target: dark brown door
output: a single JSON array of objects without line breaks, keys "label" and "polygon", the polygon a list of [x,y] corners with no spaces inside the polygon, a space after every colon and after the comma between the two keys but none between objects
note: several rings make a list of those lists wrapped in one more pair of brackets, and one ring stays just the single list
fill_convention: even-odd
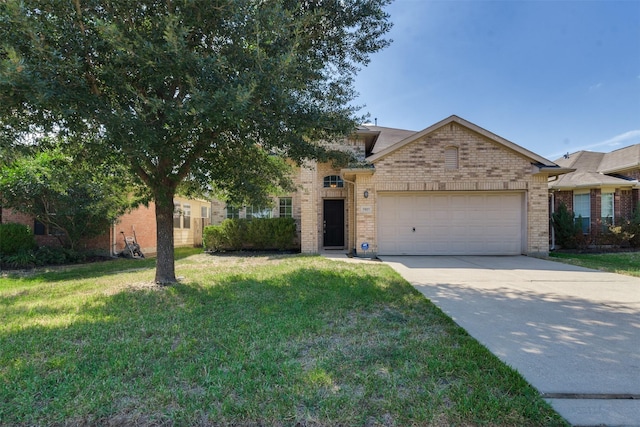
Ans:
[{"label": "dark brown door", "polygon": [[344,247],[344,200],[323,200],[323,243],[324,247]]}]

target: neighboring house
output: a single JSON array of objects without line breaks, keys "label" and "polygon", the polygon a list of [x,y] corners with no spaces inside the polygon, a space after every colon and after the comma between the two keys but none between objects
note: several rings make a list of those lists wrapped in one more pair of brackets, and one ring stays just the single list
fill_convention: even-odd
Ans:
[{"label": "neighboring house", "polygon": [[[143,254],[155,254],[157,250],[157,244],[155,212],[155,204],[150,202],[149,206],[141,206],[120,217],[114,225],[102,235],[84,243],[82,250],[91,250],[99,253],[115,255],[124,249],[124,236],[135,236]],[[178,196],[174,198],[175,211],[174,216],[174,243],[176,247],[197,246],[202,245],[202,231],[204,226],[210,224],[211,205],[209,201],[197,199],[189,199]],[[15,222],[28,225],[34,232],[38,246],[60,246],[54,230],[49,230],[43,225],[29,216],[4,208],[2,212],[1,219],[3,223]]]},{"label": "neighboring house", "polygon": [[548,178],[570,171],[546,159],[457,116],[452,116],[418,132],[365,125],[346,141],[345,147],[354,152],[361,162],[358,168],[334,169],[331,164],[310,162],[297,170],[294,177],[299,190],[285,197],[276,198],[274,210],[226,207],[222,202],[213,202],[212,223],[219,223],[225,218],[260,216],[292,216],[297,222],[302,253],[317,253],[326,249],[345,249],[360,256],[411,254],[416,255],[488,255],[547,254],[549,247],[549,228]]},{"label": "neighboring house", "polygon": [[582,217],[582,227],[585,234],[596,236],[621,219],[630,219],[638,204],[640,187],[638,181],[640,174],[640,144],[630,146],[607,153],[584,151],[568,154],[554,162],[558,165],[576,170],[549,181],[552,208],[555,212],[563,202],[569,210],[574,213],[576,218]]}]

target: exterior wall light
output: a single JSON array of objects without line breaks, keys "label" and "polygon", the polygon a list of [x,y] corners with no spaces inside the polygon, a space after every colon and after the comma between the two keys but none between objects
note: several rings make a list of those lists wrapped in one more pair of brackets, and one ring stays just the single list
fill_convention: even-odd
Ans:
[{"label": "exterior wall light", "polygon": [[363,196],[364,194],[364,198],[368,198],[369,197],[369,193],[368,190],[365,190]]}]

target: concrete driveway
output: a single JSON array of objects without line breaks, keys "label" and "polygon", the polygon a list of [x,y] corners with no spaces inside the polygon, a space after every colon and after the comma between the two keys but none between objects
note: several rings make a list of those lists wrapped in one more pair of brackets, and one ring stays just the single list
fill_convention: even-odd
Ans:
[{"label": "concrete driveway", "polygon": [[640,279],[576,267],[560,263],[522,256],[502,257],[444,257],[402,257],[386,256],[381,258],[504,362],[517,370],[542,393],[550,404],[574,426],[640,426]]}]

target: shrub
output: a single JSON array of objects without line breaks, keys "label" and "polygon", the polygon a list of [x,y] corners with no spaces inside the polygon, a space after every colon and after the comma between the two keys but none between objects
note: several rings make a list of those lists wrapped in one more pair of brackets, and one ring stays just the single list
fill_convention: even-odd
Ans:
[{"label": "shrub", "polygon": [[574,214],[568,210],[565,204],[561,203],[557,211],[552,214],[552,223],[555,233],[557,243],[564,248],[573,249],[577,247],[584,239],[581,227],[581,221],[576,223]]},{"label": "shrub", "polygon": [[22,252],[26,252],[32,250],[36,247],[35,239],[29,227],[23,224],[11,223],[4,224],[0,224],[0,253],[6,257]]},{"label": "shrub", "polygon": [[3,264],[4,264],[11,268],[33,268],[36,264],[36,259],[33,250],[29,250],[23,249],[17,252],[16,252],[11,255],[6,255],[2,258]]},{"label": "shrub", "polygon": [[271,218],[267,219],[254,219],[250,221],[243,219],[226,219],[222,224],[205,227],[203,237],[205,249],[213,251],[251,249],[264,250],[269,249],[290,250],[295,248],[296,227],[295,222],[292,218]]}]

